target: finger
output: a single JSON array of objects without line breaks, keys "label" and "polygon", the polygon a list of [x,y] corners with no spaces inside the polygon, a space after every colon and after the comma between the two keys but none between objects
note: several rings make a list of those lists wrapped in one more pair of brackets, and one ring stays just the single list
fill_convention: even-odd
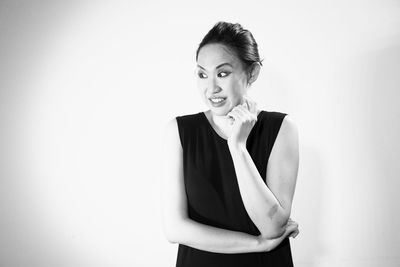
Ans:
[{"label": "finger", "polygon": [[235,113],[236,111],[238,115],[239,115],[243,122],[248,120],[250,119],[249,116],[248,112],[249,112],[246,108],[242,106],[239,106],[235,108]]},{"label": "finger", "polygon": [[226,116],[228,119],[230,124],[233,124],[235,120],[235,116],[231,113],[233,112],[229,112]]},{"label": "finger", "polygon": [[296,231],[297,230],[297,226],[295,225],[290,225],[287,227],[287,231],[289,232]]},{"label": "finger", "polygon": [[294,225],[297,223],[293,221],[288,221],[287,224],[287,226]]},{"label": "finger", "polygon": [[241,122],[243,122],[245,119],[244,115],[239,111],[237,107],[230,112],[235,116],[235,120],[237,120]]},{"label": "finger", "polygon": [[230,122],[231,126],[234,122],[240,120],[240,118],[239,118],[237,113],[235,109],[232,109],[227,115],[230,120]]},{"label": "finger", "polygon": [[297,232],[293,232],[289,237],[296,238],[296,236],[299,234]]},{"label": "finger", "polygon": [[297,230],[290,235],[294,238],[299,234],[299,231]]},{"label": "finger", "polygon": [[297,232],[293,232],[287,237],[290,237],[295,238],[297,236]]},{"label": "finger", "polygon": [[242,98],[239,104],[234,107],[233,107],[232,111],[234,109],[241,108],[248,109],[247,103],[245,99]]},{"label": "finger", "polygon": [[244,117],[245,120],[252,121],[257,121],[257,116],[249,111],[248,109],[242,106],[239,106],[235,108],[240,111]]},{"label": "finger", "polygon": [[237,106],[242,106],[247,109],[249,108],[249,106],[247,102],[247,100],[244,96],[241,101],[240,105]]},{"label": "finger", "polygon": [[241,105],[245,104],[247,102],[247,98],[245,95],[241,98],[240,105]]}]

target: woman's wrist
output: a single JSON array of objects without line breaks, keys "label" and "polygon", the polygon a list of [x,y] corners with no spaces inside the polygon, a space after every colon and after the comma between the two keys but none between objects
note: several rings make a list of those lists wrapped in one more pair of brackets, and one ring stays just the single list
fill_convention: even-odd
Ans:
[{"label": "woman's wrist", "polygon": [[257,236],[256,235],[257,244],[256,248],[256,252],[265,252],[266,250],[266,245],[261,236],[261,235]]},{"label": "woman's wrist", "polygon": [[230,151],[235,150],[240,151],[241,149],[245,149],[246,151],[246,144],[242,142],[240,142],[233,140],[229,140],[229,138],[227,142],[228,144],[228,148],[229,146]]},{"label": "woman's wrist", "polygon": [[258,252],[268,252],[270,249],[270,240],[260,235],[258,237],[257,235],[257,240],[258,244],[256,250]]}]

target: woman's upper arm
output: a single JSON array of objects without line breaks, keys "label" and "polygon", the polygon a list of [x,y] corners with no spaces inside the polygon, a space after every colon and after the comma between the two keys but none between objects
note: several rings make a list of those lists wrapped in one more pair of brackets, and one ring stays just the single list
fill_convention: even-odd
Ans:
[{"label": "woman's upper arm", "polygon": [[178,226],[178,224],[187,218],[187,202],[183,176],[182,144],[181,146],[176,118],[169,120],[165,126],[164,131],[163,150],[161,160],[162,158],[161,185],[161,199],[163,226],[164,233],[170,242],[174,242],[174,233]]},{"label": "woman's upper arm", "polygon": [[284,222],[290,217],[292,202],[294,194],[298,172],[299,162],[298,130],[296,124],[288,114],[284,118],[271,152],[268,162],[266,176],[267,185],[279,201],[285,215]]}]

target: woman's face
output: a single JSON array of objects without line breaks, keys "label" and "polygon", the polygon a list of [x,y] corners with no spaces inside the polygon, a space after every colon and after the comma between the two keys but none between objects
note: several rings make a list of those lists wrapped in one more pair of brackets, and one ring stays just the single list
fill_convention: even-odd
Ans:
[{"label": "woman's face", "polygon": [[[196,71],[197,79],[197,83],[200,93],[206,104],[215,115],[225,115],[233,109],[237,105],[241,103],[243,97],[246,93],[247,89],[247,75],[243,65],[241,62],[230,48],[221,44],[207,44],[201,48],[198,54]],[[222,98],[222,102],[216,103],[211,100],[212,97]]]}]

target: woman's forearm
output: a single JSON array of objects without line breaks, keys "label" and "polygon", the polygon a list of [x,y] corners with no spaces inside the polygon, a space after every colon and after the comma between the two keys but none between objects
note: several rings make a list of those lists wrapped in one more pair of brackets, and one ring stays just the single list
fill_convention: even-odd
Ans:
[{"label": "woman's forearm", "polygon": [[264,237],[274,238],[281,235],[284,231],[284,226],[287,222],[283,212],[283,209],[279,202],[271,191],[262,180],[262,179],[249,153],[244,145],[229,144],[229,147],[233,161],[241,196],[247,212],[254,223]]},{"label": "woman's forearm", "polygon": [[260,252],[261,249],[260,242],[257,236],[251,235],[243,232],[230,230],[216,227],[200,223],[189,218],[181,220],[175,228],[171,243],[179,243],[202,250],[219,253],[225,253],[229,254],[233,253],[237,253]]}]

